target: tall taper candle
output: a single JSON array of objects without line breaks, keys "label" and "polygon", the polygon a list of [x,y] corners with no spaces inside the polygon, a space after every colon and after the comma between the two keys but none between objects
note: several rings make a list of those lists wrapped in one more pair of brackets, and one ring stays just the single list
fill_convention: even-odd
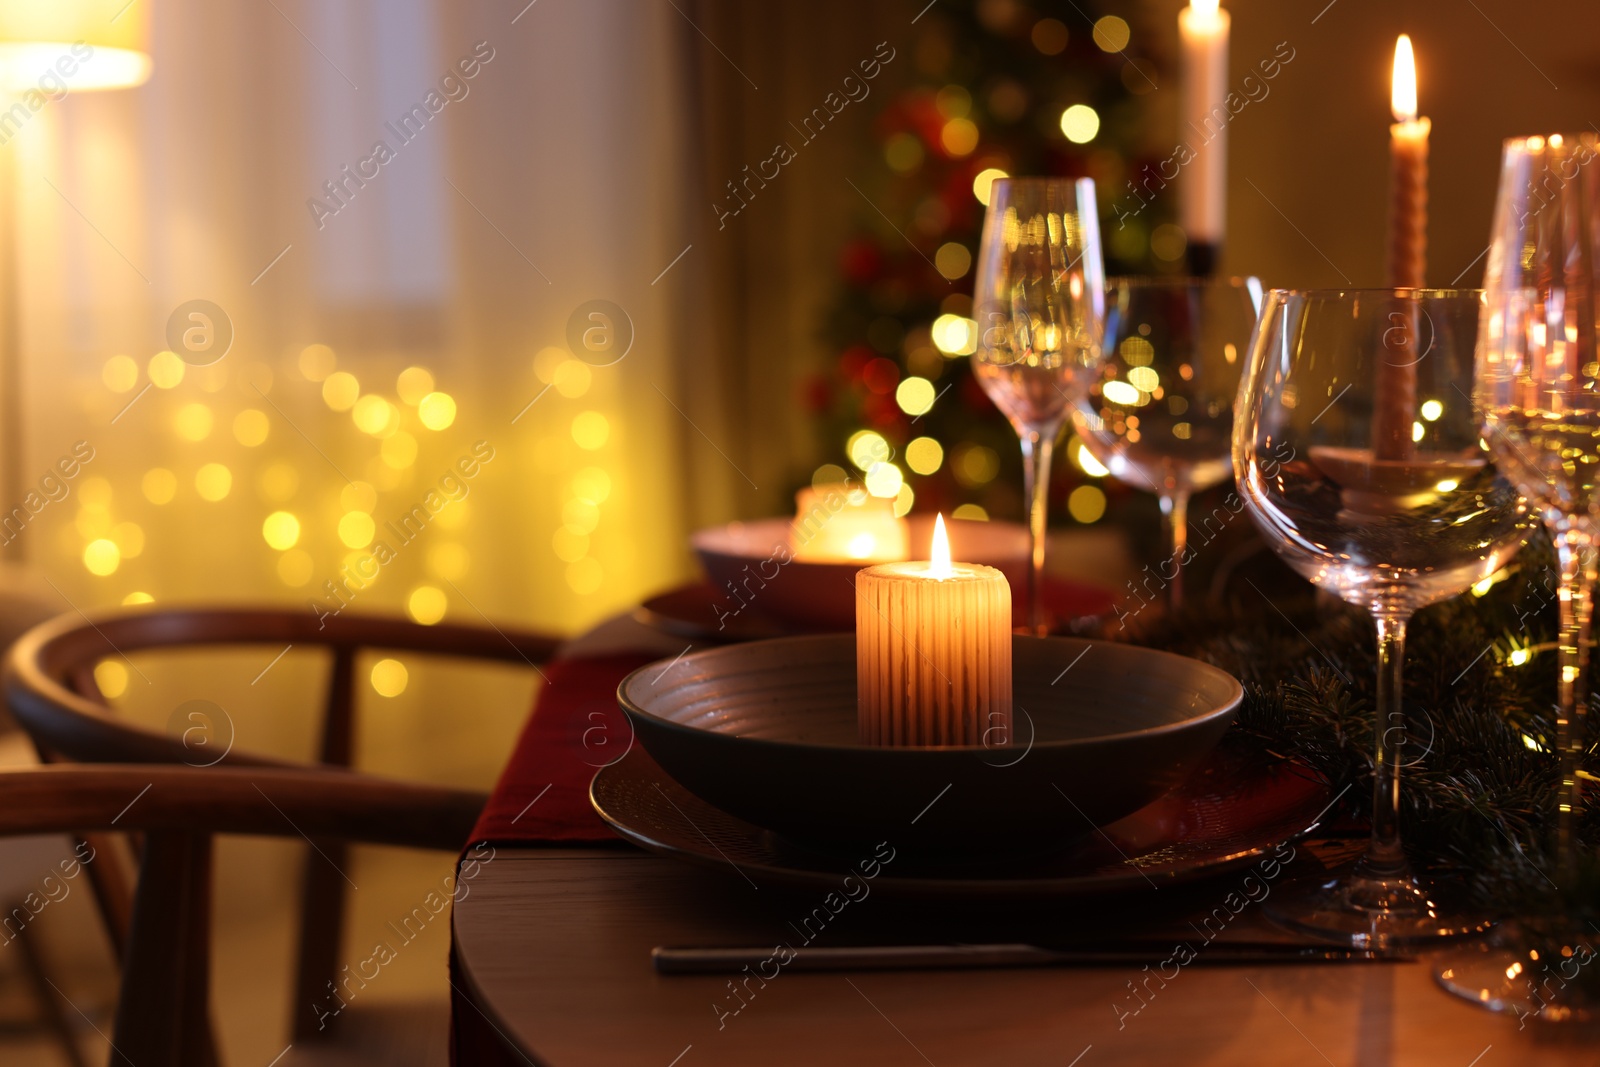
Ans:
[{"label": "tall taper candle", "polygon": [[1230,15],[1219,7],[1218,0],[1194,0],[1178,14],[1183,59],[1182,136],[1195,154],[1180,178],[1180,222],[1189,242],[1191,271],[1198,274],[1210,274],[1224,235],[1226,199],[1227,127],[1231,117],[1226,105]]},{"label": "tall taper candle", "polygon": [[859,736],[864,744],[900,746],[971,745],[1009,745],[1012,725],[1011,592],[1002,572],[986,566],[951,562],[942,517],[936,522],[933,561],[884,564],[859,571],[856,580],[858,703]]},{"label": "tall taper candle", "polygon": [[[1395,288],[1419,288],[1425,285],[1427,226],[1427,169],[1430,120],[1417,117],[1417,84],[1414,54],[1409,36],[1402,34],[1397,41],[1394,60],[1391,101],[1395,124],[1391,126],[1390,153],[1390,209],[1385,283]],[[1378,459],[1406,460],[1414,453],[1413,426],[1416,415],[1415,323],[1410,328],[1388,335],[1378,367],[1379,383],[1373,445]]]}]

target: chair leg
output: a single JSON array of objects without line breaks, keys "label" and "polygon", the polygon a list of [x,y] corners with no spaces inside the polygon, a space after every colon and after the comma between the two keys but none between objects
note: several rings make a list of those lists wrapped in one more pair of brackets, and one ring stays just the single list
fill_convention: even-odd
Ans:
[{"label": "chair leg", "polygon": [[295,996],[292,1011],[292,1037],[295,1042],[309,1042],[328,1038],[332,1033],[330,1012],[336,1014],[342,1001],[334,998],[342,936],[345,899],[345,876],[341,873],[348,865],[348,849],[340,842],[321,840],[307,853],[301,897],[302,911]]},{"label": "chair leg", "polygon": [[173,1067],[214,1067],[216,1060],[208,1021],[210,893],[210,838],[200,835],[167,832],[147,834],[141,861],[113,1031],[112,1065],[164,1064]]},{"label": "chair leg", "polygon": [[36,991],[38,1001],[47,1026],[57,1037],[64,1057],[72,1067],[89,1067],[79,1044],[76,1033],[62,1007],[64,995],[57,990],[49,978],[34,935],[25,930],[17,940],[24,968]]}]

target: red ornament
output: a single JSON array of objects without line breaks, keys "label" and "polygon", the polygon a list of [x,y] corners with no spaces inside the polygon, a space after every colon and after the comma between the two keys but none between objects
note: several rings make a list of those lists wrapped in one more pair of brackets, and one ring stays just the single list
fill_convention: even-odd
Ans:
[{"label": "red ornament", "polygon": [[849,347],[839,358],[839,375],[847,382],[859,381],[868,365],[877,357],[876,353],[869,345],[860,344]]},{"label": "red ornament", "polygon": [[900,379],[900,368],[895,362],[883,357],[877,357],[867,365],[862,375],[863,382],[872,392],[880,395],[893,393]]},{"label": "red ornament", "polygon": [[841,250],[839,263],[840,269],[847,281],[854,286],[864,287],[870,284],[881,275],[884,265],[884,258],[881,250],[871,239],[857,238],[846,243]]},{"label": "red ornament", "polygon": [[824,375],[815,374],[808,377],[803,387],[803,402],[807,410],[812,414],[822,414],[832,407],[833,393],[831,384]]}]

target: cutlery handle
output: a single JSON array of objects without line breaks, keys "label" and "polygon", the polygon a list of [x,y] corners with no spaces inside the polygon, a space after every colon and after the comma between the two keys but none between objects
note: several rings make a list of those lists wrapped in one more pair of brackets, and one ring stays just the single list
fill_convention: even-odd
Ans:
[{"label": "cutlery handle", "polygon": [[[816,947],[793,950],[793,957],[784,963],[777,959],[774,948],[657,946],[651,953],[657,971],[666,974],[721,973],[775,962],[790,971],[902,969],[930,969],[1041,966],[1063,962],[1061,953],[1026,944],[945,945]],[[1131,960],[1133,953],[1117,953]]]},{"label": "cutlery handle", "polygon": [[[793,950],[791,958],[781,958],[774,947],[687,947],[657,946],[652,952],[654,967],[661,974],[723,974],[766,964],[793,971],[955,969],[1016,967],[1141,965],[1160,960],[1171,953],[1171,944],[1136,944],[1055,949],[1019,944],[969,944],[812,947]],[[1191,958],[1191,964],[1242,965],[1336,962],[1407,962],[1409,957],[1338,947],[1251,942],[1221,943],[1211,945]]]}]

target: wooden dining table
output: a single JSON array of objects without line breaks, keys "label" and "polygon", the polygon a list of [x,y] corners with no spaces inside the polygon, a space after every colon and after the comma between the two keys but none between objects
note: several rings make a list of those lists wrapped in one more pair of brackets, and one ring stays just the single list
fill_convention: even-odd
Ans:
[{"label": "wooden dining table", "polygon": [[[798,925],[822,903],[820,891],[767,884],[730,862],[695,866],[617,841],[582,845],[495,846],[484,854],[453,914],[456,1025],[492,1034],[506,1061],[553,1067],[751,1065],[1053,1065],[1057,1067],[1162,1064],[1227,1067],[1327,1064],[1339,1067],[1484,1067],[1600,1064],[1600,1032],[1489,1013],[1440,991],[1428,960],[1220,964],[1201,951],[1184,967],[1156,951],[1144,965],[806,971],[771,966],[713,974],[661,974],[651,962],[655,947],[773,946],[798,942]],[[884,892],[850,900],[817,938],[817,945],[1093,940],[1199,941],[1192,917],[1214,908],[1233,887],[1225,876],[1188,886],[1158,885],[1113,897],[1034,902],[907,901]],[[694,647],[623,616],[572,642],[570,656],[645,648],[669,658]],[[1226,932],[1234,940],[1278,937],[1253,900]],[[1316,849],[1302,844],[1299,874],[1314,873]]]}]

